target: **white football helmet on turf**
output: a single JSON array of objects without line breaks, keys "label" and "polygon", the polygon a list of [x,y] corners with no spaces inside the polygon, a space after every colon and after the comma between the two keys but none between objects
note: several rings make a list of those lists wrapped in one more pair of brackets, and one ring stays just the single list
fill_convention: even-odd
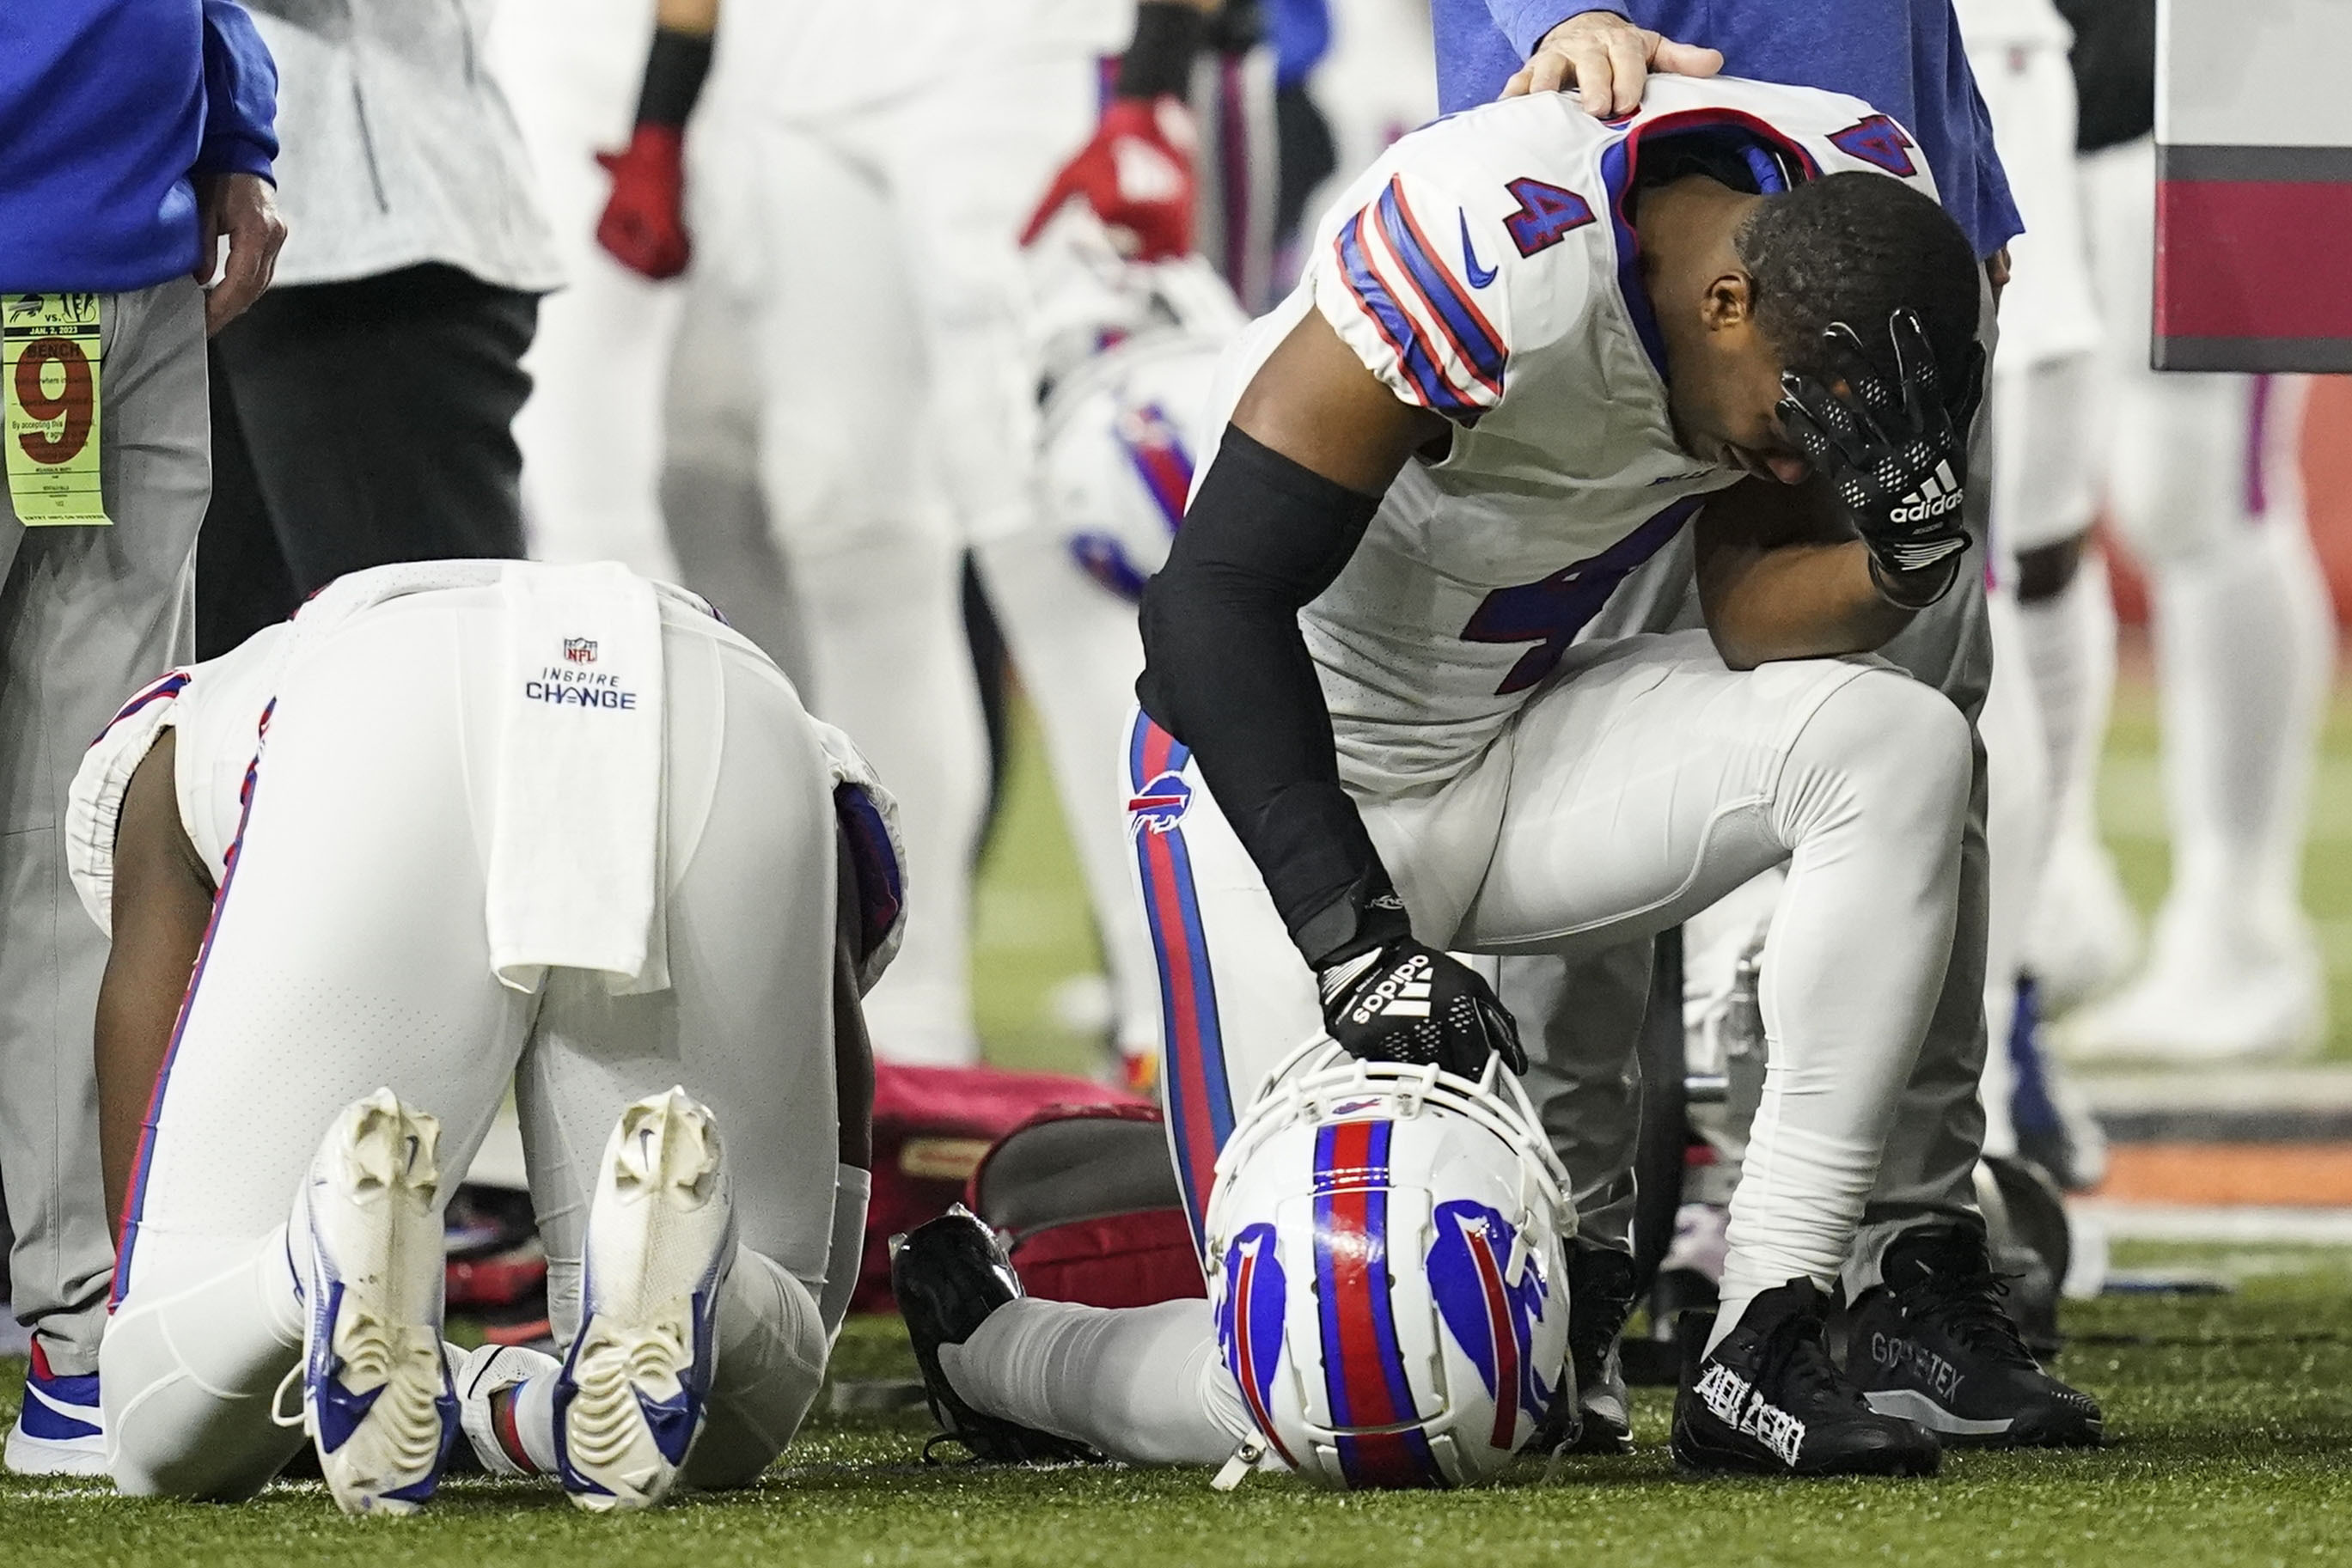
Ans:
[{"label": "white football helmet on turf", "polygon": [[1568,1305],[1564,1248],[1575,1227],[1568,1179],[1518,1082],[1496,1061],[1475,1082],[1425,1066],[1357,1061],[1329,1040],[1316,1040],[1277,1067],[1224,1146],[1206,1218],[1208,1270],[1222,1353],[1255,1427],[1275,1454],[1307,1478],[1334,1488],[1454,1487],[1486,1479],[1507,1465],[1558,1399],[1576,1397],[1566,1383]]},{"label": "white football helmet on turf", "polygon": [[1163,562],[1183,510],[1202,445],[1215,370],[1224,346],[1247,320],[1223,280],[1200,256],[1149,266],[1128,262],[1111,246],[1097,219],[1075,206],[1056,219],[1026,254],[1038,306],[1035,329],[1043,369],[1041,460],[1046,509],[1076,563],[1111,591],[1132,601]]}]

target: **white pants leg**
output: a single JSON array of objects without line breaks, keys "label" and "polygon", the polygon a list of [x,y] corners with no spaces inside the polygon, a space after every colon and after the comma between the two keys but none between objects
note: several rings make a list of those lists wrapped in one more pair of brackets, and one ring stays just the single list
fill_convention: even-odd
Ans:
[{"label": "white pants leg", "polygon": [[866,1001],[876,1050],[890,1060],[938,1063],[969,1061],[976,1052],[967,977],[971,862],[985,785],[983,730],[961,612],[961,537],[940,491],[923,419],[928,372],[915,293],[883,162],[858,139],[871,131],[864,117],[818,130],[764,120],[744,128],[756,222],[746,227],[764,263],[755,316],[745,327],[756,339],[761,380],[760,466],[763,497],[803,626],[814,712],[847,730],[899,800],[912,894],[905,942],[889,975]]},{"label": "white pants leg", "polygon": [[667,579],[677,575],[655,508],[655,483],[660,457],[662,375],[678,309],[678,289],[646,280],[616,263],[593,239],[611,183],[593,155],[625,145],[652,20],[651,7],[598,0],[509,0],[499,8],[487,49],[524,135],[567,282],[540,301],[537,332],[523,364],[532,378],[531,393],[513,423],[523,460],[522,503],[533,556],[557,561],[617,559],[644,574]]},{"label": "white pants leg", "polygon": [[1195,1298],[1117,1310],[1024,1298],[1000,1308],[962,1344],[941,1346],[942,1366],[958,1393],[969,1403],[1033,1427],[1081,1441],[1118,1460],[1133,1464],[1215,1464],[1226,1458],[1251,1429],[1237,1388],[1220,1359],[1211,1303]]},{"label": "white pants leg", "polygon": [[1156,1057],[1160,1033],[1151,943],[1132,892],[1119,742],[1144,661],[1134,608],[1086,574],[1072,559],[1063,537],[1040,527],[980,542],[974,550],[1026,695],[1037,714],[1064,813],[1095,912],[1115,998],[1114,1040],[1125,1058]]},{"label": "white pants leg", "polygon": [[836,1148],[830,1024],[834,835],[828,775],[790,685],[714,623],[667,623],[670,992],[618,999],[560,974],[542,998],[507,990],[488,972],[483,874],[499,698],[506,657],[496,590],[421,595],[366,613],[309,654],[281,687],[234,862],[158,1090],[132,1187],[116,1320],[102,1359],[113,1469],[126,1490],[233,1498],[258,1490],[300,1438],[269,1423],[268,1398],[299,1354],[299,1318],[284,1299],[283,1232],[297,1186],[323,1130],[343,1105],[381,1084],[442,1122],[444,1170],[467,1168],[520,1061],[524,1139],[562,1311],[576,1318],[576,1268],[587,1200],[609,1130],[629,1100],[676,1082],[711,1105],[726,1132],[743,1246],[723,1304],[711,1423],[688,1472],[705,1485],[756,1474],[791,1433],[821,1376],[825,1340],[813,1297],[825,1272]]},{"label": "white pants leg", "polygon": [[2001,588],[1989,592],[1987,608],[1995,650],[1991,685],[1978,726],[1987,757],[1988,808],[1986,830],[1990,865],[1984,998],[1989,1045],[1979,1090],[1985,1114],[1984,1153],[2007,1156],[2015,1153],[2015,1131],[2010,1112],[2015,1076],[2009,1051],[2025,930],[2046,862],[2053,808],[2048,779],[2048,755],[2014,594]]}]

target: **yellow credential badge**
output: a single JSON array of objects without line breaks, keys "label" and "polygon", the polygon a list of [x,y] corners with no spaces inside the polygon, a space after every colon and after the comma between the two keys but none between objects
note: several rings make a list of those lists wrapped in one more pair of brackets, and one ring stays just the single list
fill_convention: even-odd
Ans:
[{"label": "yellow credential badge", "polygon": [[0,294],[0,443],[5,443],[8,488],[16,516],[26,527],[111,524],[102,503],[100,435],[101,336],[99,295],[81,293]]}]

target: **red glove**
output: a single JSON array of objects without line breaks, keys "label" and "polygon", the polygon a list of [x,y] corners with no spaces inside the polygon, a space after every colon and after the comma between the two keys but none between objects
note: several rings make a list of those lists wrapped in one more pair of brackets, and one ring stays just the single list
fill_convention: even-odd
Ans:
[{"label": "red glove", "polygon": [[683,217],[682,131],[678,127],[640,122],[625,152],[597,153],[597,161],[613,177],[613,189],[595,232],[598,242],[625,267],[656,281],[676,277],[686,268],[692,250]]},{"label": "red glove", "polygon": [[1105,110],[1093,139],[1058,174],[1023,234],[1023,244],[1032,242],[1067,200],[1082,197],[1135,260],[1151,262],[1182,256],[1192,250],[1195,193],[1192,161],[1196,141],[1190,109],[1173,94],[1151,99],[1116,99]]}]

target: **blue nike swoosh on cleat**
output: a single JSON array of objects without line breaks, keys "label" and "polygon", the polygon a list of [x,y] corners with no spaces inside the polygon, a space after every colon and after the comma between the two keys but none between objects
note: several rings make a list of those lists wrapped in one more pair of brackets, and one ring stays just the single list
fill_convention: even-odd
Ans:
[{"label": "blue nike swoosh on cleat", "polygon": [[663,1456],[672,1466],[682,1466],[698,1425],[698,1403],[690,1390],[682,1387],[677,1395],[657,1401],[639,1391],[635,1396],[650,1433]]},{"label": "blue nike swoosh on cleat", "polygon": [[1469,281],[1475,289],[1485,289],[1496,277],[1496,269],[1482,267],[1476,256],[1467,225],[1466,212],[1459,214],[1463,247]]},{"label": "blue nike swoosh on cleat", "polygon": [[[363,1421],[386,1385],[381,1385],[363,1394],[355,1394],[343,1385],[336,1375],[321,1380],[315,1396],[319,1440],[322,1452],[338,1451]],[[336,1363],[336,1372],[340,1371],[341,1363]]]}]

